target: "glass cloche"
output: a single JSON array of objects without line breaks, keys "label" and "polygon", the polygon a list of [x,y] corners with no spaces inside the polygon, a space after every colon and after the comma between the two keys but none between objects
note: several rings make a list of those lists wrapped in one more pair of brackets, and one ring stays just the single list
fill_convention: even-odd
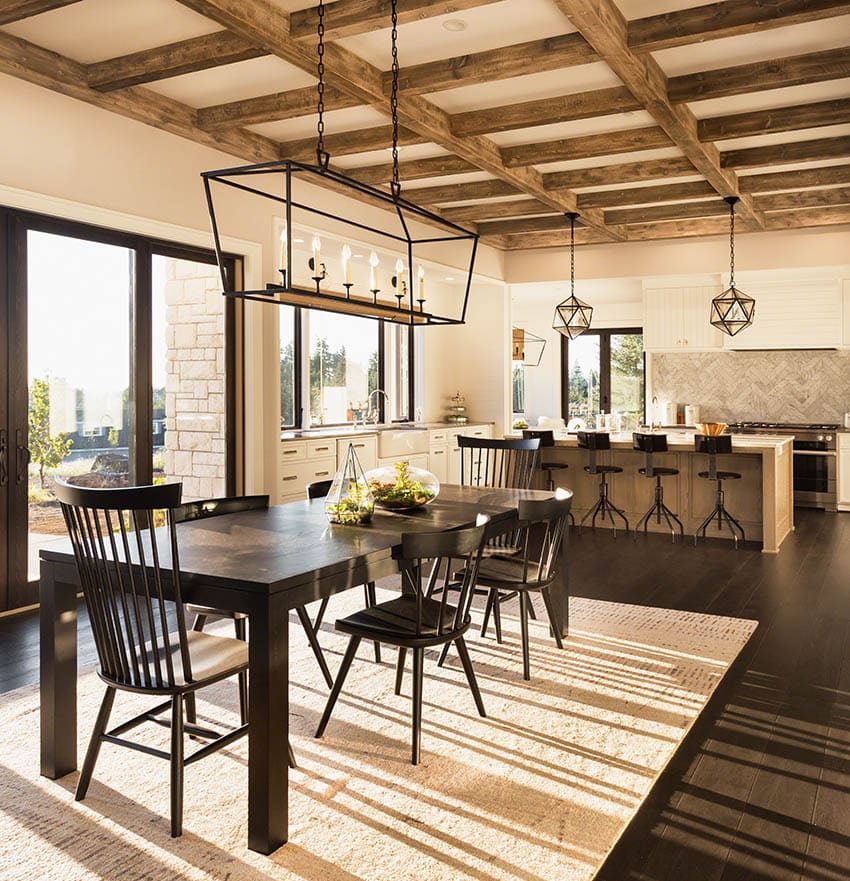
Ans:
[{"label": "glass cloche", "polygon": [[389,510],[411,510],[428,504],[439,494],[440,484],[435,475],[429,471],[412,466],[407,461],[401,460],[391,465],[369,471],[366,476],[376,506]]},{"label": "glass cloche", "polygon": [[329,522],[347,525],[357,525],[370,523],[374,509],[374,498],[363,470],[352,444],[349,444],[342,466],[335,476],[325,501],[325,512]]}]

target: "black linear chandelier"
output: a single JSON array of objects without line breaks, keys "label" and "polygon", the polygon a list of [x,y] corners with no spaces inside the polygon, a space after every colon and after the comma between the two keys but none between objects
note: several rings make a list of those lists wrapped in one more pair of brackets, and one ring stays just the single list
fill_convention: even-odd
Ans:
[{"label": "black linear chandelier", "polygon": [[[389,191],[363,183],[330,166],[330,156],[324,145],[324,97],[325,88],[324,1],[317,5],[318,23],[317,147],[315,165],[289,159],[202,173],[224,296],[289,305],[415,325],[464,324],[479,235],[403,198],[399,176],[398,147],[398,95],[397,0],[391,2],[392,86],[390,105],[392,121],[392,178]],[[227,216],[227,209],[215,206],[213,183],[283,206],[284,222],[280,237],[279,266],[280,281],[258,290],[235,290],[236,280],[228,277],[222,247],[222,217]],[[315,204],[316,193],[309,184],[321,184],[337,193],[383,209],[378,222],[362,223],[350,218],[350,203],[341,205],[338,213]],[[466,277],[454,286],[429,282],[426,298],[426,271],[421,261],[423,246],[429,260],[450,265],[464,264]],[[328,271],[319,234],[305,224],[305,218],[322,218],[329,231],[321,233],[341,245],[339,266]],[[451,257],[441,260],[433,252],[442,245],[454,248]],[[367,264],[352,262],[366,256],[354,252],[361,249],[372,250]],[[382,249],[387,272],[382,271],[378,251]],[[354,238],[368,232],[369,245]],[[296,252],[292,245],[305,246]]]},{"label": "black linear chandelier", "polygon": [[732,196],[725,199],[730,207],[730,287],[711,300],[710,323],[730,336],[734,336],[752,324],[755,312],[755,302],[754,298],[736,288],[734,277],[734,207],[739,197]]},{"label": "black linear chandelier", "polygon": [[590,305],[576,297],[575,292],[575,241],[574,241],[576,213],[570,213],[566,215],[570,220],[570,296],[556,306],[553,324],[553,328],[570,339],[574,339],[590,327],[593,309]]}]

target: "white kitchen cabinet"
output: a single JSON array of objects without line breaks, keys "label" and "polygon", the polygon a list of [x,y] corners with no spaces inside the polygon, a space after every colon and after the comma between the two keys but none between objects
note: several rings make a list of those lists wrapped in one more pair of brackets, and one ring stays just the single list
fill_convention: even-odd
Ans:
[{"label": "white kitchen cabinet", "polygon": [[791,278],[769,281],[749,280],[743,277],[735,283],[756,301],[754,320],[752,326],[724,340],[724,347],[734,350],[839,348],[842,344],[842,293],[838,278]]},{"label": "white kitchen cabinet", "polygon": [[391,467],[400,461],[405,461],[412,467],[429,470],[429,454],[414,454],[412,455],[405,455],[394,457],[379,458],[377,461],[377,468]]},{"label": "white kitchen cabinet", "polygon": [[337,460],[342,463],[348,449],[349,444],[351,444],[364,471],[372,470],[378,465],[377,435],[369,436],[355,436],[350,438],[340,437],[336,439],[337,451]]},{"label": "white kitchen cabinet", "polygon": [[644,292],[644,317],[643,328],[644,350],[649,351],[705,351],[720,350],[723,345],[721,333],[710,324],[710,301],[719,291],[716,286],[700,285],[659,288],[647,288]]},{"label": "white kitchen cabinet", "polygon": [[428,468],[437,478],[442,483],[449,483],[449,461],[448,448],[447,444],[431,446],[428,459]]},{"label": "white kitchen cabinet", "polygon": [[842,280],[843,320],[842,346],[846,348],[850,348],[850,279],[846,279]]},{"label": "white kitchen cabinet", "polygon": [[850,433],[845,433],[838,434],[838,441],[837,490],[837,505],[839,510],[850,511]]}]

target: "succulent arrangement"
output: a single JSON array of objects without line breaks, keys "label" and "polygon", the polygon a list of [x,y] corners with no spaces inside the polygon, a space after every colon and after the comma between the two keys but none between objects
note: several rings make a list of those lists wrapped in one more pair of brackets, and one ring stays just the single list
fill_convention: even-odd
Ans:
[{"label": "succulent arrangement", "polygon": [[425,505],[437,496],[439,485],[434,476],[420,469],[412,469],[407,461],[399,461],[394,464],[392,473],[388,468],[368,474],[369,487],[377,505],[390,510],[411,509]]}]

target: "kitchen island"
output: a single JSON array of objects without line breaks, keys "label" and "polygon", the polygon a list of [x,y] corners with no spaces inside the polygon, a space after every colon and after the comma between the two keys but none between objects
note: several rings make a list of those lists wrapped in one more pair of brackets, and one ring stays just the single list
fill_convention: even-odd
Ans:
[{"label": "kitchen island", "polygon": [[[763,553],[777,553],[783,541],[793,529],[793,462],[791,437],[765,435],[733,435],[731,454],[718,456],[718,469],[741,473],[742,479],[723,482],[727,509],[743,526],[747,540],[761,543]],[[694,433],[682,431],[666,431],[669,453],[654,455],[654,465],[677,468],[680,474],[663,478],[665,502],[682,519],[686,534],[691,536],[714,506],[716,483],[698,477],[699,472],[708,470],[708,455],[694,452]],[[653,502],[655,481],[637,473],[645,463],[644,453],[633,450],[631,433],[611,434],[611,451],[598,453],[598,464],[613,464],[623,468],[623,473],[608,475],[610,500],[624,511],[633,527]],[[598,500],[599,476],[586,473],[583,468],[588,462],[588,451],[579,448],[575,434],[565,435],[559,439],[556,432],[555,447],[543,450],[543,461],[562,462],[570,467],[552,471],[556,484],[574,491],[573,509],[577,522]],[[660,526],[653,517],[648,527],[651,531],[670,532],[663,518]],[[713,522],[706,535],[730,538],[726,526],[721,533]]]}]

